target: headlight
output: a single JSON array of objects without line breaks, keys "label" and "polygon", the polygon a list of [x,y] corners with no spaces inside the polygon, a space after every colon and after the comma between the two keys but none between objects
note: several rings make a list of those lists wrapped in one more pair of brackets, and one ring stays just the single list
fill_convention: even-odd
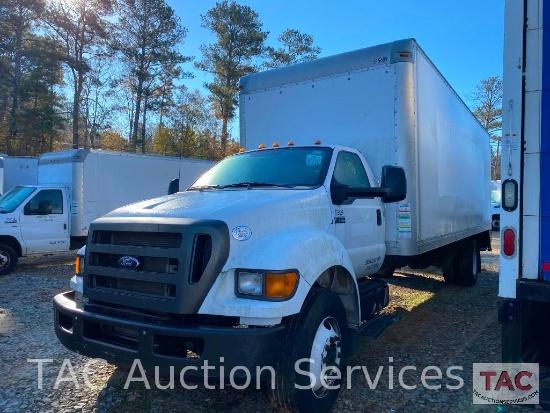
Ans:
[{"label": "headlight", "polygon": [[258,273],[244,272],[239,272],[238,275],[238,285],[237,289],[239,294],[258,296],[261,296],[263,293],[263,285],[262,274]]},{"label": "headlight", "polygon": [[294,294],[297,288],[299,277],[297,270],[277,271],[260,271],[238,270],[236,273],[236,295],[243,297],[271,300],[283,300],[291,298]]}]

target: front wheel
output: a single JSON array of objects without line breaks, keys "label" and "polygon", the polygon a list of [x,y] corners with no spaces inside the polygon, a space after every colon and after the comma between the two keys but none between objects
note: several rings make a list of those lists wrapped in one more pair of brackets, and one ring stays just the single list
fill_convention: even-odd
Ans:
[{"label": "front wheel", "polygon": [[8,274],[13,271],[16,265],[18,260],[18,256],[15,250],[10,246],[6,244],[0,244],[0,276]]},{"label": "front wheel", "polygon": [[338,396],[344,375],[347,355],[351,337],[344,308],[338,294],[325,290],[315,290],[307,299],[300,313],[290,318],[287,325],[288,331],[278,362],[276,386],[271,393],[271,402],[283,411],[307,413],[312,412],[329,412]]}]

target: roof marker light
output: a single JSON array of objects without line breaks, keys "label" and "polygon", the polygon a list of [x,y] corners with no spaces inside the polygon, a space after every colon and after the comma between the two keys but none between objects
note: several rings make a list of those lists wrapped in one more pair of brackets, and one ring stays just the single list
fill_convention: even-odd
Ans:
[{"label": "roof marker light", "polygon": [[316,140],[315,143],[315,145],[321,145],[321,140]]},{"label": "roof marker light", "polygon": [[287,145],[290,146],[294,146],[294,142],[293,141],[289,141]]},{"label": "roof marker light", "polygon": [[265,145],[264,144],[260,144],[258,147],[258,149],[265,149]]},{"label": "roof marker light", "polygon": [[278,142],[274,142],[272,145],[272,147],[277,148],[275,147],[279,147],[279,143]]},{"label": "roof marker light", "polygon": [[246,149],[244,148],[240,148],[239,150],[239,154],[240,153],[246,152]]}]

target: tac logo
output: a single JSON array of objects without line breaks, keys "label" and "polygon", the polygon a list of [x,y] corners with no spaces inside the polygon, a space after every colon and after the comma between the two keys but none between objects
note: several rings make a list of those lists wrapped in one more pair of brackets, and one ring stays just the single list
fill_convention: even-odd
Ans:
[{"label": "tac logo", "polygon": [[539,404],[539,367],[538,363],[473,363],[473,404]]}]

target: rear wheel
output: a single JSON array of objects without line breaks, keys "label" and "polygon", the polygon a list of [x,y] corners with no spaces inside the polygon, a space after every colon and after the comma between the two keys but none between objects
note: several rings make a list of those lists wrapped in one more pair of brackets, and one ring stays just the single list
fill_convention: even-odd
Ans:
[{"label": "rear wheel", "polygon": [[6,244],[0,244],[0,276],[8,274],[13,271],[16,265],[18,260],[18,256],[15,250],[10,246]]},{"label": "rear wheel", "polygon": [[326,290],[316,290],[307,299],[300,313],[290,318],[288,322],[288,334],[279,357],[276,379],[276,388],[272,390],[270,399],[274,405],[284,411],[293,412],[329,412],[338,396],[342,382],[351,335],[348,329],[345,311],[341,301],[337,294]]},{"label": "rear wheel", "polygon": [[453,261],[452,263],[442,268],[442,271],[445,283],[450,284],[457,284],[457,271]]},{"label": "rear wheel", "polygon": [[480,252],[477,246],[477,242],[473,239],[467,241],[463,248],[459,252],[456,257],[456,265],[458,272],[458,284],[470,287],[476,284],[478,275],[480,271]]}]

